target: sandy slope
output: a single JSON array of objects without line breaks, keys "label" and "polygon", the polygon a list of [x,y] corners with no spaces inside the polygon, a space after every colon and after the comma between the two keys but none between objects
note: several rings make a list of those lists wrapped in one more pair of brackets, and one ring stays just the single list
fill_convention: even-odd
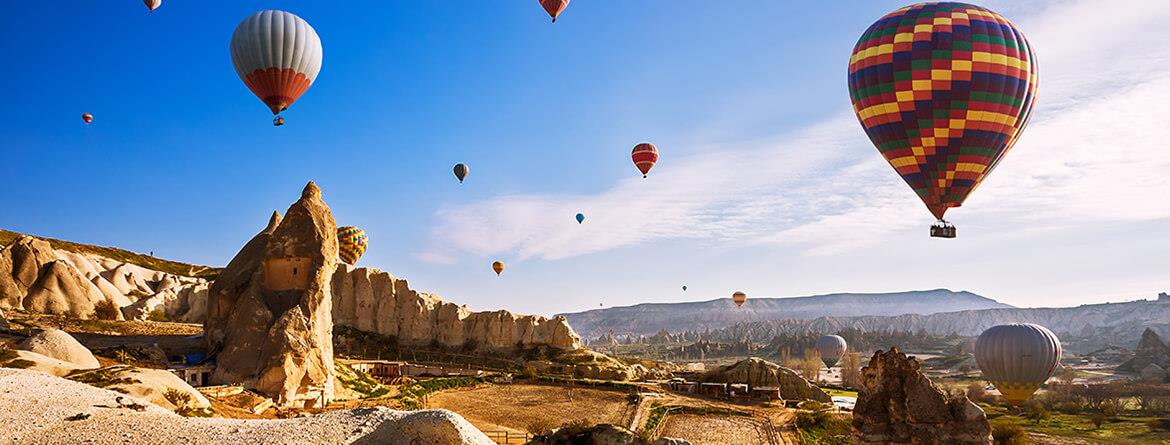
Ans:
[{"label": "sandy slope", "polygon": [[[492,444],[489,439],[456,414],[443,410],[407,412],[382,408],[337,412],[317,416],[284,420],[247,420],[182,418],[140,400],[149,407],[143,412],[118,407],[115,398],[121,394],[32,371],[0,369],[0,435],[0,445],[15,444],[65,445],[80,444],[225,444],[358,444],[367,445],[388,443],[467,444]],[[80,413],[89,414],[88,419],[71,421],[65,419]]]}]

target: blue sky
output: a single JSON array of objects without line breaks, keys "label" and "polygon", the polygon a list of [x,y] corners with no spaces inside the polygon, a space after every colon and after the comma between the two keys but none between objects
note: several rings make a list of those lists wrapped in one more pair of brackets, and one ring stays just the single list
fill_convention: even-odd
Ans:
[{"label": "blue sky", "polygon": [[[534,0],[453,2],[167,1],[151,15],[137,2],[14,2],[0,19],[0,46],[7,63],[0,77],[7,90],[0,112],[0,228],[124,248],[202,264],[224,265],[275,209],[284,211],[309,179],[317,181],[340,224],[365,227],[372,246],[360,263],[410,280],[413,287],[480,309],[504,308],[545,314],[651,301],[683,301],[716,298],[741,289],[755,296],[791,296],[842,291],[876,292],[943,287],[970,290],[1017,306],[1060,306],[1148,297],[1170,288],[1170,117],[1163,106],[1170,93],[1169,7],[1164,2],[996,1],[981,3],[1014,20],[1040,54],[1041,85],[1033,121],[1016,148],[964,206],[947,214],[960,228],[956,240],[929,239],[929,214],[870,145],[851,113],[844,79],[850,49],[870,22],[905,3],[870,0],[823,6],[753,1],[751,9],[704,0],[574,2],[553,26]],[[226,49],[236,24],[256,9],[286,9],[308,20],[324,42],[324,67],[311,89],[285,115],[288,125],[274,129],[268,110],[238,80]],[[628,160],[631,146],[644,140],[658,144],[663,158],[646,181]],[[456,161],[472,166],[467,183],[459,186],[449,171]],[[489,268],[497,257],[510,266],[500,279]],[[96,115],[93,126],[80,124],[83,111]],[[583,226],[572,219],[578,211],[588,216]]]}]

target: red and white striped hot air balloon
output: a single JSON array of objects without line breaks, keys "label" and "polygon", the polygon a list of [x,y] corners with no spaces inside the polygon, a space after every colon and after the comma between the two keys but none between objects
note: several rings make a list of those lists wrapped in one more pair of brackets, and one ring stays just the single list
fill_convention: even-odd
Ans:
[{"label": "red and white striped hot air balloon", "polygon": [[153,11],[159,7],[161,6],[162,0],[144,0],[144,4],[145,4],[149,11]]},{"label": "red and white striped hot air balloon", "polygon": [[266,104],[275,115],[288,108],[306,91],[316,78],[321,68],[323,51],[320,39],[314,29],[304,20],[289,12],[274,10],[265,10],[254,13],[242,21],[235,30],[230,47],[232,61],[238,75],[251,91]]},{"label": "red and white striped hot air balloon", "polygon": [[561,14],[568,5],[571,0],[538,0],[541,5],[551,17],[554,24],[559,14]]},{"label": "red and white striped hot air balloon", "polygon": [[642,172],[645,178],[658,159],[658,151],[654,144],[648,143],[640,143],[633,148],[632,155],[632,159],[637,168]]}]

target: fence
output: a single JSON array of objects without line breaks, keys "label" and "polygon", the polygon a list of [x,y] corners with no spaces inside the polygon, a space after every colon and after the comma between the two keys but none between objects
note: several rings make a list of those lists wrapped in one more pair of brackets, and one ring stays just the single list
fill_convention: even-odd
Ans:
[{"label": "fence", "polygon": [[533,434],[507,431],[484,431],[483,433],[490,439],[497,444],[507,445],[508,444],[525,444],[534,437]]}]

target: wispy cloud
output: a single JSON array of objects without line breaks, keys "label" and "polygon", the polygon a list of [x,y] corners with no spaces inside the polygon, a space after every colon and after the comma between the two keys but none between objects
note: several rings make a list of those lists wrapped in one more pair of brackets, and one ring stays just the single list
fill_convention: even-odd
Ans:
[{"label": "wispy cloud", "polygon": [[[510,254],[522,258],[556,259],[605,251],[665,239],[694,239],[803,246],[805,255],[833,254],[878,243],[892,233],[923,225],[930,219],[922,204],[872,148],[852,115],[844,112],[794,134],[748,143],[712,144],[684,158],[671,158],[647,180],[632,177],[594,195],[523,194],[499,197],[437,212],[430,251],[419,256],[426,261],[447,262],[449,257],[433,253],[454,248],[478,255]],[[1089,0],[1043,7],[1034,15],[1016,19],[1040,54],[1041,70],[1040,98],[1032,122],[1016,148],[962,209],[952,212],[970,221],[992,221],[1004,225],[1047,219],[1076,220],[1084,224],[1105,220],[1146,220],[1170,217],[1165,191],[1170,190],[1170,116],[1164,105],[1170,94],[1170,33],[1170,3],[1159,2],[1123,7]],[[587,212],[587,225],[565,224],[578,210]]]}]

